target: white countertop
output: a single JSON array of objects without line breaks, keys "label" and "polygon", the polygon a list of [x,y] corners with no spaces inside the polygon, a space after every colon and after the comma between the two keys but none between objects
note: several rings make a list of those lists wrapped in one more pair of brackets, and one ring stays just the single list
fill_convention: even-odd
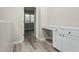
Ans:
[{"label": "white countertop", "polygon": [[79,31],[79,27],[71,27],[59,26],[54,26],[46,25],[42,25],[42,28],[46,29],[53,30],[57,28],[69,30],[73,29],[71,30],[75,30]]}]

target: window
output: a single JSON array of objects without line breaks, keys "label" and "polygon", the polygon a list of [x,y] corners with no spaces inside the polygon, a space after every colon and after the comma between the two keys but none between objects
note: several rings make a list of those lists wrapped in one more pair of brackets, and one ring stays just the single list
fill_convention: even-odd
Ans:
[{"label": "window", "polygon": [[34,15],[32,13],[31,18],[31,23],[34,23]]},{"label": "window", "polygon": [[34,14],[25,14],[25,23],[34,23]]}]

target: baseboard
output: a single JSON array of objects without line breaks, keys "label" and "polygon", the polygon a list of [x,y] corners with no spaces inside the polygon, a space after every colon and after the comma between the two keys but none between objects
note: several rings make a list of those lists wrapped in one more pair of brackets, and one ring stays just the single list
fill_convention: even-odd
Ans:
[{"label": "baseboard", "polygon": [[47,38],[37,38],[38,40],[42,40],[51,39],[53,39],[49,37]]},{"label": "baseboard", "polygon": [[13,44],[21,43],[25,40],[23,39],[18,41],[13,42]]},{"label": "baseboard", "polygon": [[36,38],[41,41],[46,39],[44,38]]}]

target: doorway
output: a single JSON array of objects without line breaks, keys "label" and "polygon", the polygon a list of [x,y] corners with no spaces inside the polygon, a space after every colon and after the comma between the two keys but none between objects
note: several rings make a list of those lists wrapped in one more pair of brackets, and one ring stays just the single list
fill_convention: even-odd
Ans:
[{"label": "doorway", "polygon": [[36,40],[34,39],[35,37],[35,31],[36,33],[35,28],[36,19],[35,21],[36,17],[35,19],[36,12],[36,8],[34,7],[24,7],[24,39],[25,37],[24,41],[28,40],[32,41],[30,40]]}]

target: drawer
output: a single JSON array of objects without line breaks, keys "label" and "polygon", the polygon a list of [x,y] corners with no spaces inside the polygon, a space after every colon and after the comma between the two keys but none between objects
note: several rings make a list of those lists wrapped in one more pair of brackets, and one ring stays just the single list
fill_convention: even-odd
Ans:
[{"label": "drawer", "polygon": [[79,31],[73,30],[62,30],[62,35],[64,35],[64,37],[70,38],[72,40],[79,40]]},{"label": "drawer", "polygon": [[73,30],[71,30],[70,35],[77,36],[79,37],[79,31]]},{"label": "drawer", "polygon": [[62,33],[65,34],[70,35],[74,35],[79,36],[79,31],[77,30],[62,30]]},{"label": "drawer", "polygon": [[71,30],[64,30],[66,29],[62,30],[62,34],[67,34],[68,36],[71,32]]}]

